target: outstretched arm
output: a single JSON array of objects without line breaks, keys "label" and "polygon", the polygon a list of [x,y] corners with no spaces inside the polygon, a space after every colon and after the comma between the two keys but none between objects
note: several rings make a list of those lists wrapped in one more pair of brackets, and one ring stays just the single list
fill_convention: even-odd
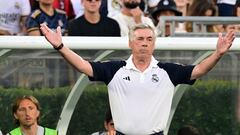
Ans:
[{"label": "outstretched arm", "polygon": [[199,64],[195,66],[192,72],[191,79],[191,80],[196,79],[201,77],[211,70],[217,63],[222,56],[229,50],[232,45],[233,41],[235,38],[235,33],[232,31],[228,33],[223,37],[221,33],[219,33],[218,38],[217,46],[215,51],[214,52],[214,53],[204,60]]},{"label": "outstretched arm", "polygon": [[[84,73],[89,76],[93,77],[93,73],[92,68],[89,62],[85,60],[81,57],[65,46],[63,46],[59,51],[64,58],[79,71]],[[58,27],[56,32],[54,32],[44,24],[43,25],[42,23],[40,28],[43,34],[48,41],[54,48],[57,48],[62,44],[62,40],[61,29],[62,28]]]}]

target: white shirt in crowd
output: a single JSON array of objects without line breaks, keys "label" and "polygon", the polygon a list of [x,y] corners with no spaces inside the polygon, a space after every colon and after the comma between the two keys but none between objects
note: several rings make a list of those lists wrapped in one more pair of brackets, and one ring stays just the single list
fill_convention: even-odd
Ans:
[{"label": "white shirt in crowd", "polygon": [[27,16],[30,14],[31,10],[31,9],[30,5],[29,0],[0,0],[0,29],[9,31],[12,34],[17,34],[21,32],[20,24],[20,20],[21,16]]},{"label": "white shirt in crowd", "polygon": [[225,3],[223,4],[235,5],[236,4],[236,0],[217,0],[217,3],[220,4]]},{"label": "white shirt in crowd", "polygon": [[[134,18],[130,16],[125,15],[121,13],[117,14],[117,15],[113,17],[118,23],[120,27],[121,32],[121,36],[128,36],[129,30],[129,29],[135,25],[136,25]],[[151,19],[142,15],[141,20],[142,22],[147,24],[153,27],[154,29],[154,25]]]}]

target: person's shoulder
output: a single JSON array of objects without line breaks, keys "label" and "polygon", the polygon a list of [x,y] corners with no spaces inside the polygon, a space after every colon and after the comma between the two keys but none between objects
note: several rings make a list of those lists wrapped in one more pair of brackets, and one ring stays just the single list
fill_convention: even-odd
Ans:
[{"label": "person's shoulder", "polygon": [[44,127],[45,133],[48,134],[54,135],[58,135],[58,130],[49,128],[48,127]]},{"label": "person's shoulder", "polygon": [[120,19],[124,18],[125,15],[121,12],[118,13],[111,17],[112,18],[118,21],[118,19]]},{"label": "person's shoulder", "polygon": [[30,16],[33,18],[35,18],[41,14],[42,13],[40,9],[37,9],[33,11]]},{"label": "person's shoulder", "polygon": [[74,19],[70,21],[69,22],[69,26],[74,25],[74,26],[79,25],[83,24],[82,23],[83,20],[84,22],[84,17],[82,16],[79,17]]},{"label": "person's shoulder", "polygon": [[114,19],[106,16],[104,17],[107,21],[108,20],[112,22],[116,22],[116,23],[118,22]]},{"label": "person's shoulder", "polygon": [[21,132],[19,127],[13,129],[8,133],[5,135],[12,135],[19,134]]},{"label": "person's shoulder", "polygon": [[105,21],[104,22],[115,24],[119,24],[118,23],[115,19],[105,16],[101,18]]}]

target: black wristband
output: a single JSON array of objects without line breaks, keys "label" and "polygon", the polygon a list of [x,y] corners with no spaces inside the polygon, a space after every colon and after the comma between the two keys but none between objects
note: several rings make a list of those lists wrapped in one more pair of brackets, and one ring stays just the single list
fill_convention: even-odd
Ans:
[{"label": "black wristband", "polygon": [[64,46],[62,42],[58,47],[54,47],[55,50],[59,50],[63,48],[63,47]]}]

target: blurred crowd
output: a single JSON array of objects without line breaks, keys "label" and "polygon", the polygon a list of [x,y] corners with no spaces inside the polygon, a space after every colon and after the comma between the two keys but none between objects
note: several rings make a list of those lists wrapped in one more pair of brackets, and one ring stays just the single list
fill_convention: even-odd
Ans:
[{"label": "blurred crowd", "polygon": [[[159,24],[161,16],[223,16],[229,17],[240,16],[240,0],[12,0],[8,1],[4,0],[0,0],[0,35],[21,35],[40,36],[42,34],[39,28],[41,23],[46,23],[50,28],[54,30],[59,26],[61,27],[62,35],[67,36],[127,36],[129,28],[138,23],[146,23],[156,28],[156,33],[161,33]],[[211,25],[207,26],[207,32],[226,32],[232,30],[238,32],[240,28],[238,24],[223,24],[221,25]],[[176,32],[192,32],[193,28],[191,22],[176,23]],[[166,31],[166,36],[170,36],[169,24],[167,22],[165,27]]]}]

